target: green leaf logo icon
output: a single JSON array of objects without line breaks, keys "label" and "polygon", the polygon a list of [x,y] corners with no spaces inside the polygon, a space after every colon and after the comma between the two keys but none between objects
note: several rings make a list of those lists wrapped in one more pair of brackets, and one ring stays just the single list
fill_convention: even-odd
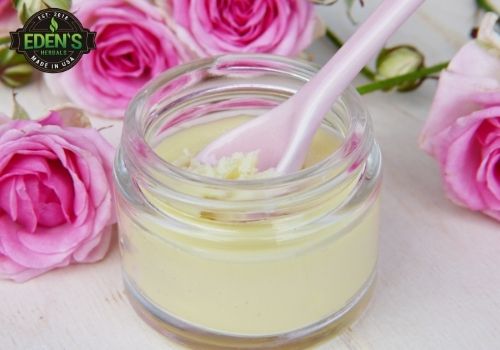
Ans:
[{"label": "green leaf logo icon", "polygon": [[58,24],[54,17],[52,17],[50,23],[49,29],[53,32],[57,31],[58,27]]}]

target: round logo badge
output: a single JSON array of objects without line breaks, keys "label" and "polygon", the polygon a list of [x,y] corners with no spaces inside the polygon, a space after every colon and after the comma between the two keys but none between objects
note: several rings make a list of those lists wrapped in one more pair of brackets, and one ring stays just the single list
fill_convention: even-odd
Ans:
[{"label": "round logo badge", "polygon": [[39,70],[48,73],[58,73],[66,71],[76,65],[82,56],[95,48],[95,42],[96,32],[92,32],[84,28],[79,20],[71,13],[62,9],[50,8],[36,13],[28,19],[23,28],[19,29],[15,32],[10,32],[11,40],[11,49],[15,49],[18,53],[23,54],[28,62],[34,67]]}]

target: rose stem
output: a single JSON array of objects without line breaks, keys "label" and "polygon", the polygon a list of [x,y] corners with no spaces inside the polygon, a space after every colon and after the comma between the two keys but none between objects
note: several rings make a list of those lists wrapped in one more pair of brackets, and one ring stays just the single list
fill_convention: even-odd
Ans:
[{"label": "rose stem", "polygon": [[395,87],[405,82],[409,81],[413,81],[418,79],[425,78],[430,75],[440,72],[448,66],[449,62],[444,62],[433,66],[420,69],[411,73],[406,74],[387,79],[374,82],[370,83],[357,87],[358,92],[362,95],[375,91],[383,89],[387,89]]},{"label": "rose stem", "polygon": [[[338,48],[339,48],[344,44],[342,40],[329,28],[327,26],[326,33],[326,37]],[[371,81],[375,80],[375,74],[370,68],[366,67],[364,67],[361,72],[361,74]]]}]

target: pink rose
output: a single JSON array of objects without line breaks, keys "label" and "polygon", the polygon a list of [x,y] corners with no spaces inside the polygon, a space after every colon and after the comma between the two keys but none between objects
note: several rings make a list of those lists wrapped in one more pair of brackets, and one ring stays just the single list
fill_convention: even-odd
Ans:
[{"label": "pink rose", "polygon": [[6,15],[9,15],[16,12],[15,11],[13,5],[12,0],[0,0],[0,18],[1,18]]},{"label": "pink rose", "polygon": [[309,0],[247,0],[235,1],[213,0],[161,0],[178,26],[179,36],[186,42],[191,44],[193,50],[200,56],[211,56],[223,53],[235,52],[268,53],[283,55],[296,55],[308,46],[313,40],[320,23],[314,12],[314,7]]},{"label": "pink rose", "polygon": [[76,105],[93,113],[115,118],[123,118],[125,110],[130,100],[144,84],[157,75],[169,68],[183,63],[189,59],[188,51],[167,26],[163,18],[157,8],[143,0],[86,0],[75,2],[72,8],[84,27],[96,32],[96,49],[83,56],[80,62],[72,69],[60,74],[46,74],[46,80],[53,93],[65,93]]},{"label": "pink rose", "polygon": [[8,36],[9,31],[14,31],[21,26],[17,18],[16,12],[12,4],[12,0],[0,0],[0,36]]},{"label": "pink rose", "polygon": [[421,147],[435,158],[440,165],[447,195],[456,203],[474,210],[483,212],[500,221],[500,55],[491,49],[488,50],[476,42],[471,42],[461,49],[451,62],[447,70],[441,74],[438,89],[427,121],[422,132],[420,143]]},{"label": "pink rose", "polygon": [[13,11],[12,1],[10,0],[0,0],[0,18],[9,12]]},{"label": "pink rose", "polygon": [[27,280],[55,268],[75,263],[94,262],[103,258],[109,247],[112,230],[112,225],[115,221],[111,183],[113,148],[96,130],[61,126],[63,119],[57,112],[51,112],[47,117],[39,121],[20,120],[6,122],[2,117],[0,122],[0,277],[14,280],[19,282]]}]

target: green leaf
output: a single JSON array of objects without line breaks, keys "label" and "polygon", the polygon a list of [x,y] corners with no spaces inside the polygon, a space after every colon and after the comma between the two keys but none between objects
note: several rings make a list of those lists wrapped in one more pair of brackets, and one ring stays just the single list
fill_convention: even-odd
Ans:
[{"label": "green leaf", "polygon": [[11,65],[12,60],[14,59],[17,54],[14,50],[11,50],[7,47],[0,47],[0,71],[5,67]]},{"label": "green leaf", "polygon": [[50,26],[49,27],[52,32],[53,32],[57,31],[58,27],[58,24],[54,17],[52,17],[50,22]]},{"label": "green leaf", "polygon": [[16,97],[16,93],[13,92],[12,94],[14,106],[12,117],[13,120],[28,120],[30,119],[29,115],[26,111],[18,102]]},{"label": "green leaf", "polygon": [[33,73],[33,67],[26,63],[20,64],[9,67],[4,70],[0,76],[0,80],[6,85],[12,88],[16,88],[24,85],[31,81]]},{"label": "green leaf", "polygon": [[18,11],[18,16],[20,20],[23,24],[29,19],[31,15],[26,4],[27,3],[21,2],[20,4],[20,8],[18,8],[17,13]]},{"label": "green leaf", "polygon": [[56,8],[66,10],[70,10],[72,3],[72,1],[70,0],[43,0],[42,2],[44,3],[47,8]]},{"label": "green leaf", "polygon": [[[13,0],[12,2],[17,11],[18,16],[22,23],[25,23],[31,16],[39,11],[49,8],[56,8],[66,10],[70,10],[72,2],[71,0]],[[54,31],[58,29],[58,26],[54,26]]]},{"label": "green leaf", "polygon": [[485,11],[496,12],[494,13],[500,14],[500,5],[499,3],[500,1],[490,0],[476,0],[476,5],[477,3],[478,8],[482,9]]},{"label": "green leaf", "polygon": [[33,72],[33,68],[27,63],[25,57],[22,55],[17,53],[9,48],[10,42],[6,41],[2,38],[0,38],[0,82],[11,88],[16,88],[26,84],[31,80]]}]

